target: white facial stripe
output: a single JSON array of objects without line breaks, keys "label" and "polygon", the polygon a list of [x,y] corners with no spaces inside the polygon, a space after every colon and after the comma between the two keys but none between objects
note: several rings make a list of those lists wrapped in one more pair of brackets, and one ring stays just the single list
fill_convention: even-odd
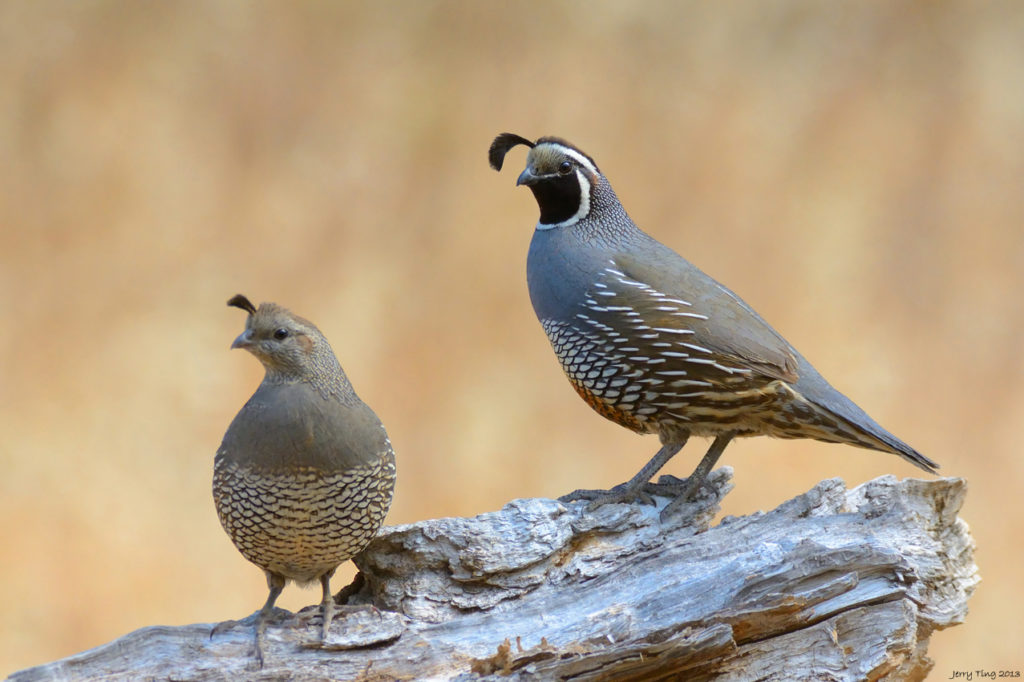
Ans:
[{"label": "white facial stripe", "polygon": [[573,149],[559,145],[556,145],[562,152],[571,157],[588,170],[589,174],[595,176],[599,174],[597,169],[587,157]]},{"label": "white facial stripe", "polygon": [[589,181],[582,171],[576,168],[576,175],[580,185],[581,195],[581,199],[579,208],[576,214],[564,221],[553,224],[545,224],[538,222],[536,230],[545,230],[571,226],[578,222],[588,214],[590,210],[590,193],[591,185]]}]

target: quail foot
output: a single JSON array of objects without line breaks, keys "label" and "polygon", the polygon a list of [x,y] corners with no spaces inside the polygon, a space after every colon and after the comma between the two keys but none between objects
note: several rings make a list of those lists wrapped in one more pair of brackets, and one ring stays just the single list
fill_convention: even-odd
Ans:
[{"label": "quail foot", "polygon": [[270,593],[255,622],[255,655],[258,666],[263,666],[263,638],[268,622],[274,618],[274,603],[289,580],[303,585],[318,581],[321,586],[321,641],[327,637],[335,607],[328,582],[338,566],[360,552],[376,534],[391,504],[396,474],[393,449],[384,428],[374,412],[357,396],[327,341],[314,324],[271,302],[257,306],[238,294],[227,303],[248,313],[245,329],[231,345],[249,351],[265,366],[263,382],[230,424],[214,460],[213,497],[222,526],[242,555],[265,572]]},{"label": "quail foot", "polygon": [[507,151],[520,144],[529,148],[526,164],[516,183],[531,189],[541,212],[528,252],[527,277],[532,305],[563,369],[576,392],[599,414],[635,432],[658,434],[662,447],[634,478],[611,491],[578,491],[570,496],[592,500],[590,507],[609,502],[632,501],[652,488],[649,479],[695,435],[714,439],[708,451],[661,516],[665,519],[691,498],[734,437],[765,435],[783,438],[809,438],[895,454],[933,474],[938,465],[887,431],[830,384],[789,343],[737,295],[640,229],[631,219],[592,158],[564,139],[544,136],[535,142],[507,132],[496,137],[489,150],[490,165],[500,171]]}]

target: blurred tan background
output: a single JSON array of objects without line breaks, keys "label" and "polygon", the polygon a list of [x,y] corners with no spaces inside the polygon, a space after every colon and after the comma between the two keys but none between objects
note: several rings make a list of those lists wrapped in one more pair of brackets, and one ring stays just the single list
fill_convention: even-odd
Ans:
[{"label": "blurred tan background", "polygon": [[[621,482],[637,471],[658,446],[594,415],[565,381],[528,303],[524,258],[538,212],[529,191],[514,186],[525,150],[511,152],[502,175],[488,169],[485,151],[496,132],[565,136],[593,155],[638,223],[745,297],[834,383],[892,431],[971,484],[963,516],[973,527],[982,577],[966,623],[934,636],[935,680],[959,670],[1024,668],[1020,427],[1024,424],[1024,7],[1018,3],[565,3],[93,3],[0,3],[0,552],[0,673],[69,655],[146,625],[218,621],[248,615],[266,598],[263,575],[238,554],[218,524],[209,493],[213,455],[226,426],[263,376],[256,359],[227,349],[245,318],[224,303],[234,292],[281,303],[319,323],[361,395],[382,416],[399,455],[399,483],[389,523],[494,510],[515,497],[548,496]],[[737,470],[725,514],[772,508],[828,476],[854,485],[884,474],[921,475],[896,457],[819,443],[756,439],[735,443],[722,460]],[[289,587],[279,604],[293,609],[318,601],[317,591]],[[688,475],[706,444],[696,441],[666,471]],[[334,582],[340,589],[353,573],[345,566]]]}]

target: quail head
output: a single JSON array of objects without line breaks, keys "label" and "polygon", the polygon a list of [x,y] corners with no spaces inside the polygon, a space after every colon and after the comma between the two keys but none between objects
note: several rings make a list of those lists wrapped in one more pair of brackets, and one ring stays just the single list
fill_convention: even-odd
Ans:
[{"label": "quail head", "polygon": [[516,183],[531,189],[541,212],[528,252],[527,277],[532,305],[574,390],[599,414],[636,432],[658,434],[662,447],[634,478],[610,491],[578,491],[567,497],[592,499],[591,505],[630,500],[664,488],[647,482],[693,435],[714,438],[710,449],[685,483],[675,487],[676,497],[661,514],[666,517],[694,495],[732,437],[765,435],[783,438],[809,438],[895,454],[932,474],[938,465],[888,432],[830,384],[790,344],[737,295],[643,231],[632,221],[593,158],[560,137],[542,137],[535,142],[506,132],[496,137],[489,150],[490,165],[500,171],[507,151],[520,144],[529,147],[526,164]]},{"label": "quail head", "polygon": [[255,631],[256,660],[263,666],[263,635],[277,598],[288,581],[306,584],[319,580],[322,588],[322,640],[327,636],[335,607],[328,582],[338,566],[361,551],[376,534],[390,506],[395,482],[395,457],[388,437],[378,417],[356,394],[323,335],[314,324],[273,303],[263,303],[257,308],[245,296],[235,295],[227,304],[248,312],[245,329],[231,345],[255,354],[265,368],[264,380],[231,423],[215,456],[213,495],[220,522],[242,555],[265,571],[270,594],[257,617]]}]

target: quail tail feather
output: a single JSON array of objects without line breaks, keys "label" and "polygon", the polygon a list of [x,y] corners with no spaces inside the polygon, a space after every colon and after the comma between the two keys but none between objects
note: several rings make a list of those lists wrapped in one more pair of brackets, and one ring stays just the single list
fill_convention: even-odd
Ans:
[{"label": "quail tail feather", "polygon": [[828,383],[803,356],[797,354],[798,370],[800,377],[794,388],[804,399],[847,424],[852,430],[866,435],[870,439],[861,439],[851,444],[897,455],[925,471],[935,474],[939,467],[938,463],[925,456],[895,436],[879,424],[851,400]]}]

